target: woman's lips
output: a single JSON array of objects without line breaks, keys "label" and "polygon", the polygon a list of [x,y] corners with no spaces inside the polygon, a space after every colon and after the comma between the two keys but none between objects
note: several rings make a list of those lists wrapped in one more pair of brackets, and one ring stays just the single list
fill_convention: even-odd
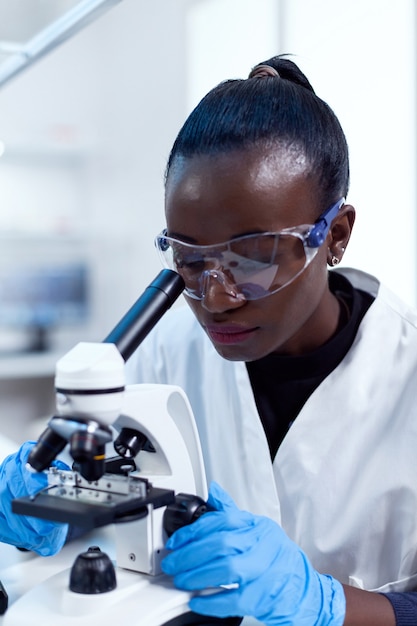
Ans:
[{"label": "woman's lips", "polygon": [[236,344],[246,340],[256,332],[257,328],[256,327],[246,328],[248,327],[229,325],[230,326],[214,325],[205,325],[206,332],[214,343],[223,344]]}]

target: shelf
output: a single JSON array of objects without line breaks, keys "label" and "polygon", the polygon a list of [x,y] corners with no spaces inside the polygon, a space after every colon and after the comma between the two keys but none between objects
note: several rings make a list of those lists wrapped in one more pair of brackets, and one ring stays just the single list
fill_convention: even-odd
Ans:
[{"label": "shelf", "polygon": [[15,379],[37,378],[54,377],[56,361],[64,355],[61,353],[47,352],[45,353],[32,353],[0,354],[0,380]]}]

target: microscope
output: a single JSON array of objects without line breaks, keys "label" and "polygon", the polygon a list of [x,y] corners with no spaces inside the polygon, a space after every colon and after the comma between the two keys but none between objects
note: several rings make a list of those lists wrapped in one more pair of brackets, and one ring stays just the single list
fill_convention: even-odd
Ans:
[{"label": "microscope", "polygon": [[[124,366],[129,357],[184,289],[182,277],[170,270],[162,270],[109,335],[100,343],[80,342],[57,362],[55,380],[57,414],[53,416],[32,451],[28,461],[33,471],[46,472],[48,479],[48,487],[37,495],[16,499],[12,504],[13,512],[68,524],[88,531],[110,525],[114,528],[116,564],[95,544],[77,557],[72,567],[37,585],[15,603],[5,615],[5,626],[26,624],[28,606],[44,626],[89,625],[99,623],[104,626],[129,620],[131,625],[150,626],[204,625],[217,623],[238,624],[240,620],[222,620],[194,615],[188,609],[189,594],[175,589],[160,567],[167,537],[181,526],[191,523],[206,512],[207,485],[199,438],[190,404],[183,390],[177,386],[151,384],[125,385]],[[66,471],[53,466],[53,461],[64,451],[68,451],[73,461],[72,468]]]}]

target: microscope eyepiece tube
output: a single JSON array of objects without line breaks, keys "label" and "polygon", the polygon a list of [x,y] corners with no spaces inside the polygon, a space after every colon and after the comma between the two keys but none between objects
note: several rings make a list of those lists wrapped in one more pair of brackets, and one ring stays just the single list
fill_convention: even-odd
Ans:
[{"label": "microscope eyepiece tube", "polygon": [[124,360],[128,360],[135,350],[163,315],[181,294],[184,289],[184,282],[181,276],[172,270],[163,269],[149,285],[136,302],[104,340],[103,343],[114,343]]}]

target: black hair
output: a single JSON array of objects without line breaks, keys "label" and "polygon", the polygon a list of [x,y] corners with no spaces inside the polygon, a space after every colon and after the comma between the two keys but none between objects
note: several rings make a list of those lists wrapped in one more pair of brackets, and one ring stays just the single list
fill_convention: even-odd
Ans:
[{"label": "black hair", "polygon": [[195,155],[214,155],[243,149],[259,144],[293,147],[306,157],[310,174],[315,177],[322,202],[329,204],[347,195],[349,184],[349,162],[347,142],[339,121],[330,107],[316,95],[309,81],[294,62],[280,55],[259,64],[275,69],[278,75],[256,76],[246,79],[235,79],[222,82],[205,96],[187,118],[174,143],[168,161],[166,172],[167,179],[171,168],[177,157],[189,158]]}]

